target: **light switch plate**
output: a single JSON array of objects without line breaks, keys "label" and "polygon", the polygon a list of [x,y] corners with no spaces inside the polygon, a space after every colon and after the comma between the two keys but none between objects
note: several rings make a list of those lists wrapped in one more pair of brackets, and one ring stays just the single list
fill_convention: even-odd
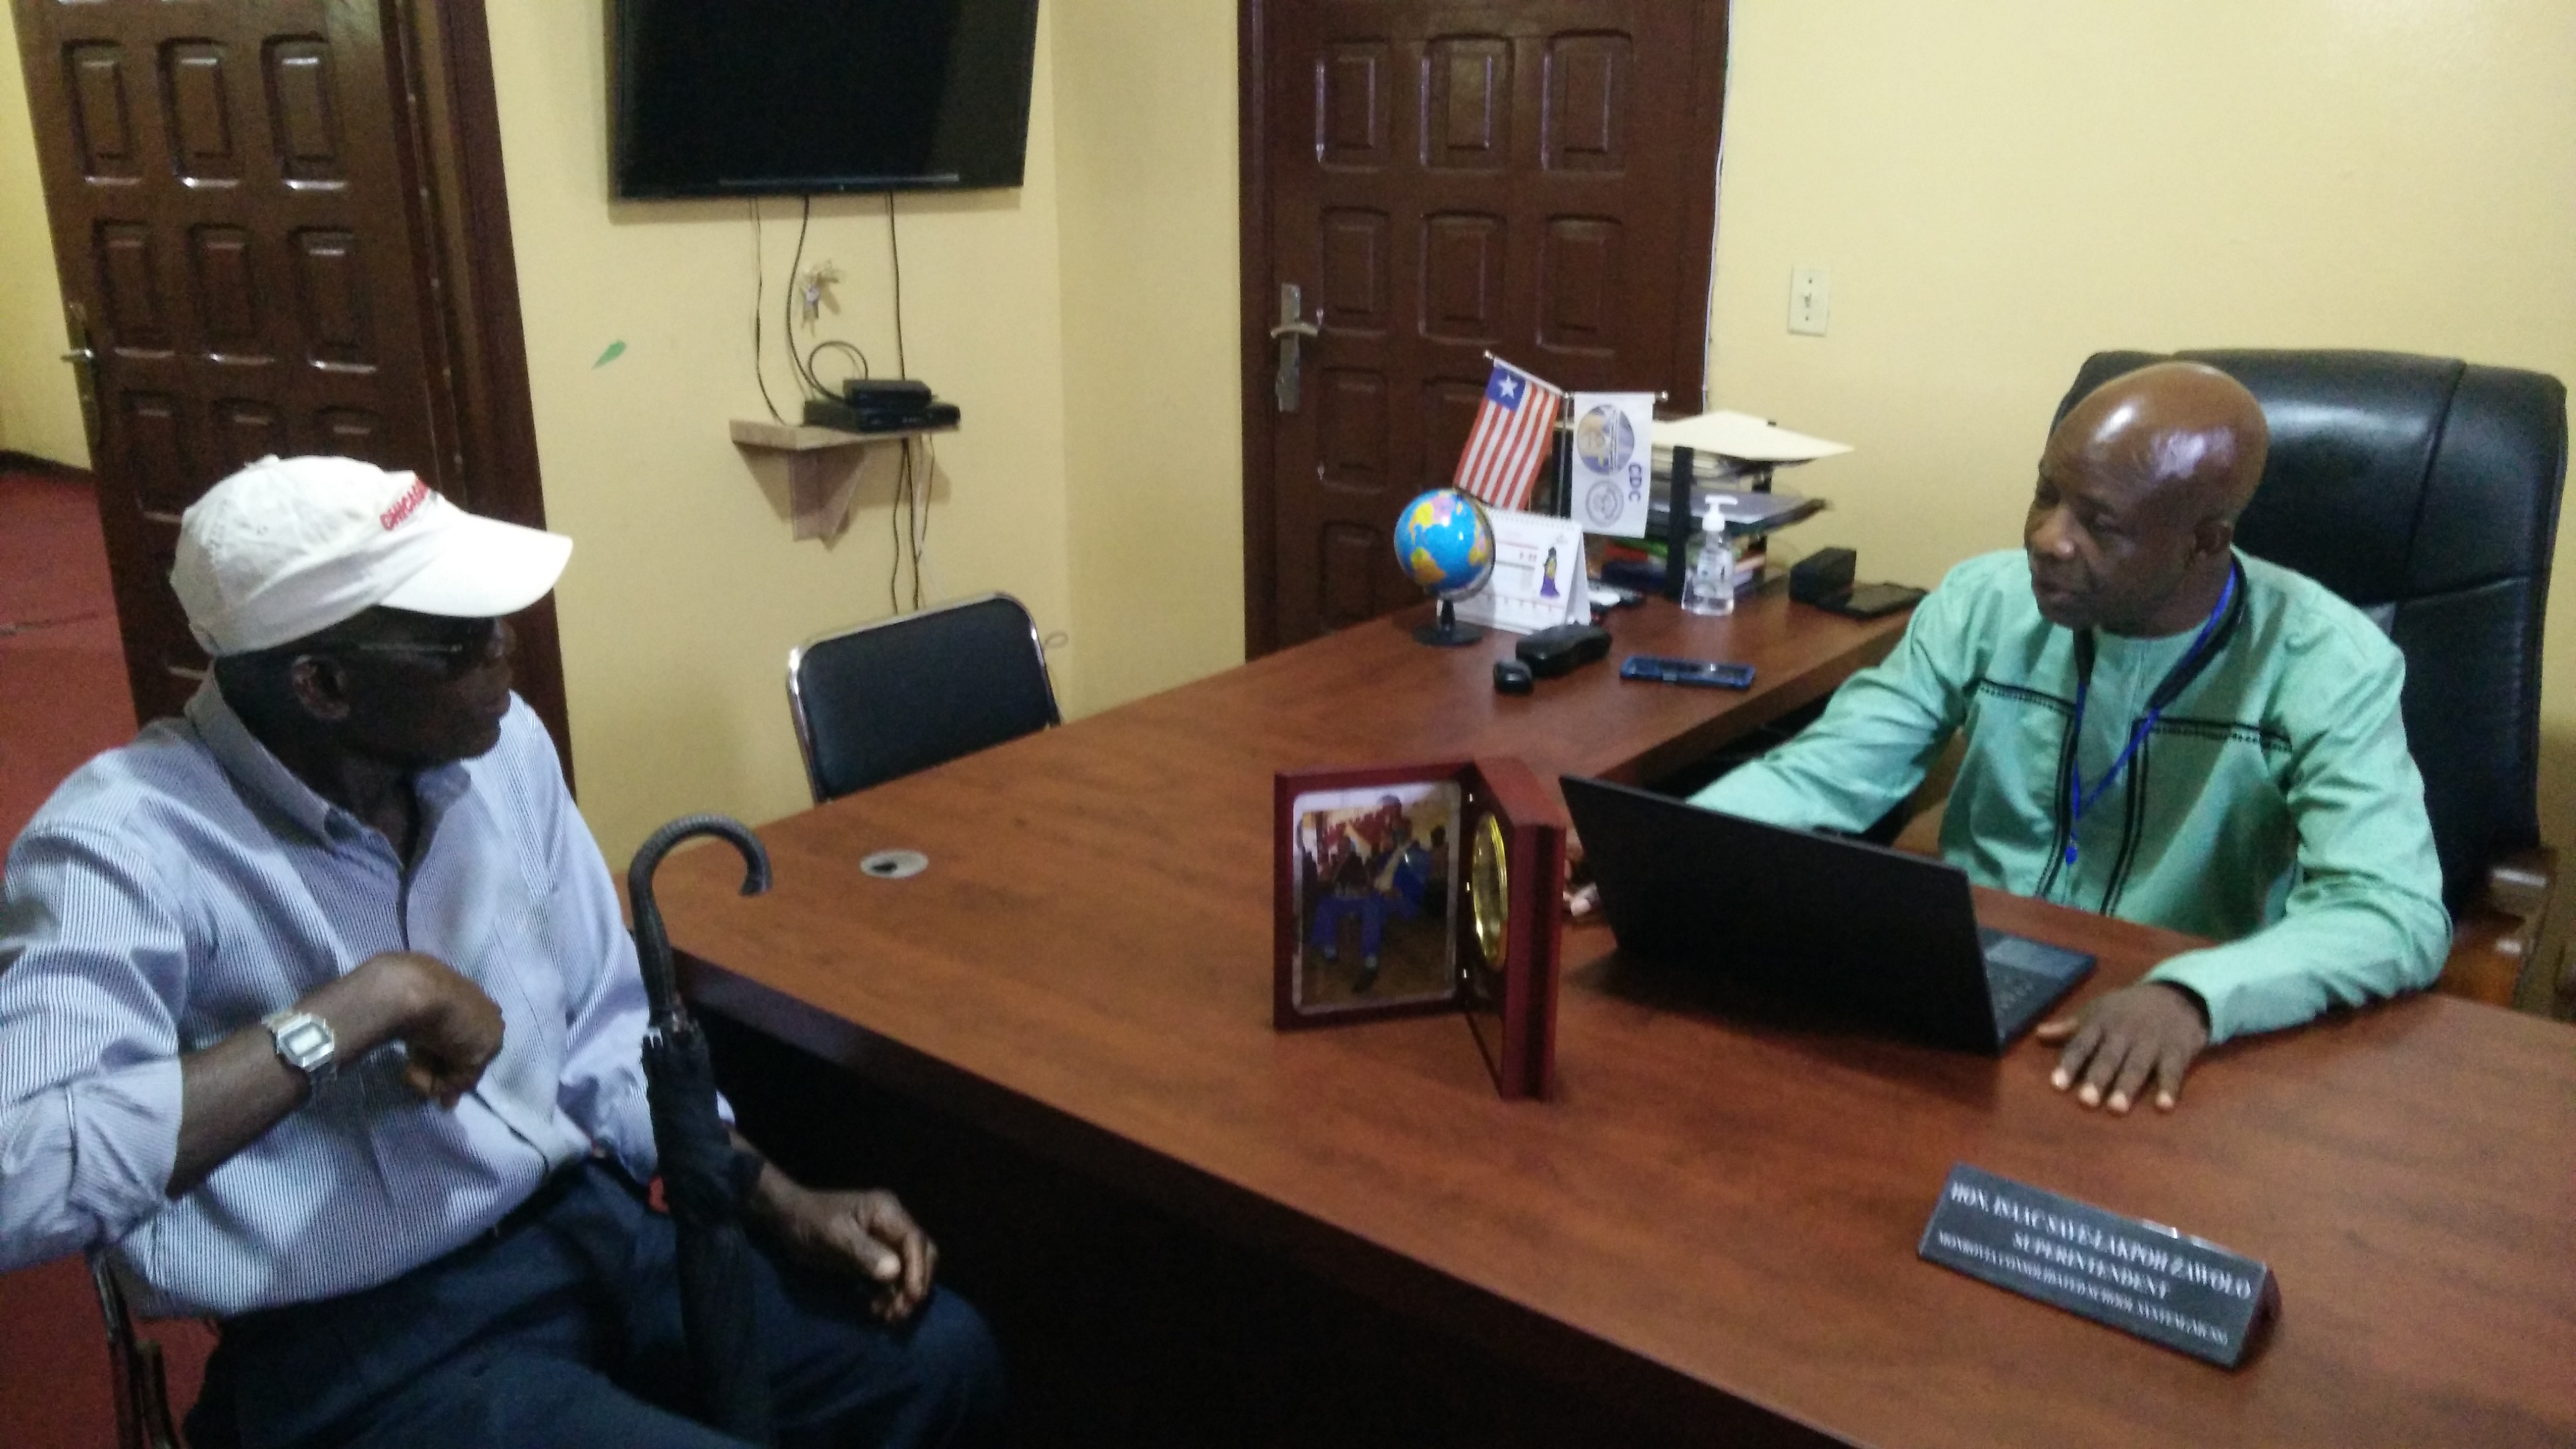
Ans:
[{"label": "light switch plate", "polygon": [[1793,268],[1788,321],[1788,332],[1800,335],[1821,336],[1826,335],[1830,312],[1830,287],[1828,272],[1822,267],[1801,266]]}]

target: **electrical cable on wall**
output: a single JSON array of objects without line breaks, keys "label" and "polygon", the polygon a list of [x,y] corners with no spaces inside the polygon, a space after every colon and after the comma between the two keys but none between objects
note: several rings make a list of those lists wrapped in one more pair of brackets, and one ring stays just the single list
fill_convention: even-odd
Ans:
[{"label": "electrical cable on wall", "polygon": [[800,226],[783,301],[782,322],[789,359],[809,397],[822,398],[829,396],[815,379],[806,362],[796,351],[793,333],[796,281],[802,270],[802,259],[810,223],[812,198],[810,194],[800,197]]},{"label": "electrical cable on wall", "polygon": [[890,565],[888,583],[889,612],[899,614],[904,611],[900,589],[904,554],[903,534],[904,530],[901,506],[908,469],[909,440],[904,443],[905,463],[899,466],[894,505],[889,510]]},{"label": "electrical cable on wall", "polygon": [[902,277],[899,240],[896,219],[896,197],[894,191],[885,192],[893,284],[893,306],[895,330],[898,350],[898,376],[910,377],[905,350],[902,297]]},{"label": "electrical cable on wall", "polygon": [[[916,473],[907,492],[910,551],[913,571],[915,608],[924,603],[926,551],[929,522],[929,489],[935,469],[935,442],[926,434],[918,440],[918,450],[909,439],[904,450],[907,469]],[[905,347],[903,292],[896,196],[891,190],[885,194],[889,232],[893,311],[900,374],[910,377]]]},{"label": "electrical cable on wall", "polygon": [[[791,368],[810,396],[829,397],[835,394],[821,385],[815,364],[823,352],[837,350],[848,353],[857,365],[859,379],[873,376],[872,364],[862,349],[848,341],[831,337],[817,341],[800,356],[795,349],[793,330],[794,304],[803,250],[810,219],[811,197],[803,198],[798,245],[785,283],[782,323],[785,330],[785,344]],[[750,204],[754,230],[755,298],[751,316],[755,378],[772,421],[785,422],[767,386],[762,357],[765,346],[765,244],[762,214],[756,197]]]},{"label": "electrical cable on wall", "polygon": [[924,570],[923,544],[926,538],[927,477],[913,439],[905,439],[901,446],[895,505],[890,511],[890,529],[895,547],[889,583],[890,604],[897,613],[905,610],[902,576],[908,559],[911,574],[910,609],[919,610],[928,596]]},{"label": "electrical cable on wall", "polygon": [[763,339],[763,313],[765,305],[765,260],[759,199],[755,197],[749,203],[754,233],[754,252],[755,298],[751,319],[755,379],[773,422],[785,422],[769,392],[762,363]]},{"label": "electrical cable on wall", "polygon": [[[895,498],[889,521],[893,553],[889,577],[889,605],[898,614],[904,610],[903,574],[908,561],[911,573],[910,606],[917,611],[931,594],[926,578],[930,504],[929,490],[936,468],[935,443],[926,436],[902,442]],[[892,306],[900,377],[910,378],[904,328],[902,276],[895,193],[885,192],[892,284]]]},{"label": "electrical cable on wall", "polygon": [[[841,338],[822,338],[800,351],[795,336],[798,294],[804,292],[808,328],[814,325],[822,285],[839,279],[837,269],[824,262],[811,280],[803,276],[804,256],[811,233],[812,196],[800,196],[799,227],[782,296],[782,345],[806,398],[834,402],[846,393],[848,382],[873,378],[872,362],[858,344]],[[896,613],[920,609],[935,592],[928,577],[931,489],[936,473],[936,446],[926,437],[902,440],[888,526],[892,548],[888,586],[889,607]],[[756,199],[751,202],[755,259],[753,331],[755,377],[772,420],[785,422],[767,385],[762,355],[765,345],[765,217]],[[886,194],[893,316],[899,375],[909,377],[904,321],[898,214],[894,195]],[[827,352],[845,353],[857,368],[856,376],[826,389],[819,376],[820,359]]]},{"label": "electrical cable on wall", "polygon": [[815,376],[815,359],[824,351],[837,349],[848,352],[857,362],[859,369],[857,376],[862,379],[872,377],[872,367],[864,351],[846,340],[826,338],[816,343],[806,352],[804,365],[807,375]]},{"label": "electrical cable on wall", "polygon": [[918,449],[910,438],[903,444],[902,457],[907,543],[910,556],[912,576],[912,607],[918,611],[924,601],[925,591],[921,571],[919,532],[922,504],[921,481],[916,468]]},{"label": "electrical cable on wall", "polygon": [[[917,588],[924,585],[927,566],[927,543],[930,527],[930,487],[935,478],[936,466],[935,439],[926,435],[919,440],[923,456],[920,472],[921,507],[912,542],[913,562]],[[936,597],[939,592],[934,585],[929,587],[930,595]]]}]

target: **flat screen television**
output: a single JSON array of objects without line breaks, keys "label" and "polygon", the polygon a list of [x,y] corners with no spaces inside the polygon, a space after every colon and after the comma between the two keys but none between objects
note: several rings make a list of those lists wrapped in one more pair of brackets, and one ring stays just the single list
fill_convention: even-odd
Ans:
[{"label": "flat screen television", "polygon": [[625,198],[1015,187],[1023,176],[1038,0],[611,0],[611,102],[615,188]]}]

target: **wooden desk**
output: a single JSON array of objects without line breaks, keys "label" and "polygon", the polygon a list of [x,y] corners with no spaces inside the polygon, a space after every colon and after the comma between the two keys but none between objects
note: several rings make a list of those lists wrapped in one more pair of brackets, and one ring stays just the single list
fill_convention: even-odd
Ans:
[{"label": "wooden desk", "polygon": [[[1571,934],[1560,1024],[1561,1101],[1518,1105],[1496,1100],[1464,1026],[1438,1017],[1287,1037],[1270,1031],[1270,777],[1277,768],[1468,752],[1520,752],[1540,770],[1647,776],[1828,688],[1891,644],[1894,625],[1854,626],[1769,598],[1727,622],[1657,612],[1624,623],[1620,648],[1751,659],[1764,687],[1750,697],[1622,683],[1597,666],[1521,700],[1494,696],[1484,674],[1509,643],[1437,654],[1378,623],[768,826],[775,891],[737,899],[730,852],[691,852],[666,865],[661,893],[676,943],[695,957],[701,1002],[1182,1213],[1713,1439],[1884,1443],[2495,1444],[2576,1442],[2576,1059],[2568,1028],[2456,1001],[2424,997],[2212,1054],[2192,1076],[2181,1112],[2106,1121],[2049,1090],[2038,1048],[1990,1061],[1721,1012],[1674,975],[1617,959],[1603,931]],[[1916,1261],[1913,1247],[1947,1168],[1960,1160],[2185,1229],[2270,1261],[2283,1279],[2287,1313],[2265,1355],[2232,1375]],[[1987,919],[2098,953],[2094,991],[2130,980],[2184,938],[1991,894]],[[932,869],[908,883],[867,879],[856,860],[888,845],[924,849]]]}]

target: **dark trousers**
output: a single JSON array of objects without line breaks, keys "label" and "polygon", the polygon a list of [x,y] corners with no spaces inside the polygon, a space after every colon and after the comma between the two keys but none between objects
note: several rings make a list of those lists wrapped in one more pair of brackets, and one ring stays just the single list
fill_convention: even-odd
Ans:
[{"label": "dark trousers", "polygon": [[[226,1323],[186,1432],[196,1449],[317,1449],[321,1446],[667,1446],[706,1449],[738,1443],[684,1417],[689,1373],[676,1282],[675,1227],[614,1170],[591,1163],[562,1174],[500,1229],[389,1283],[343,1297],[242,1316]],[[1000,1357],[980,1317],[957,1296],[936,1291],[907,1323],[890,1328],[871,1320],[857,1285],[782,1274],[765,1254],[757,1264],[758,1333],[770,1373],[782,1445],[939,1445],[980,1443],[994,1434],[1001,1397]]]}]

